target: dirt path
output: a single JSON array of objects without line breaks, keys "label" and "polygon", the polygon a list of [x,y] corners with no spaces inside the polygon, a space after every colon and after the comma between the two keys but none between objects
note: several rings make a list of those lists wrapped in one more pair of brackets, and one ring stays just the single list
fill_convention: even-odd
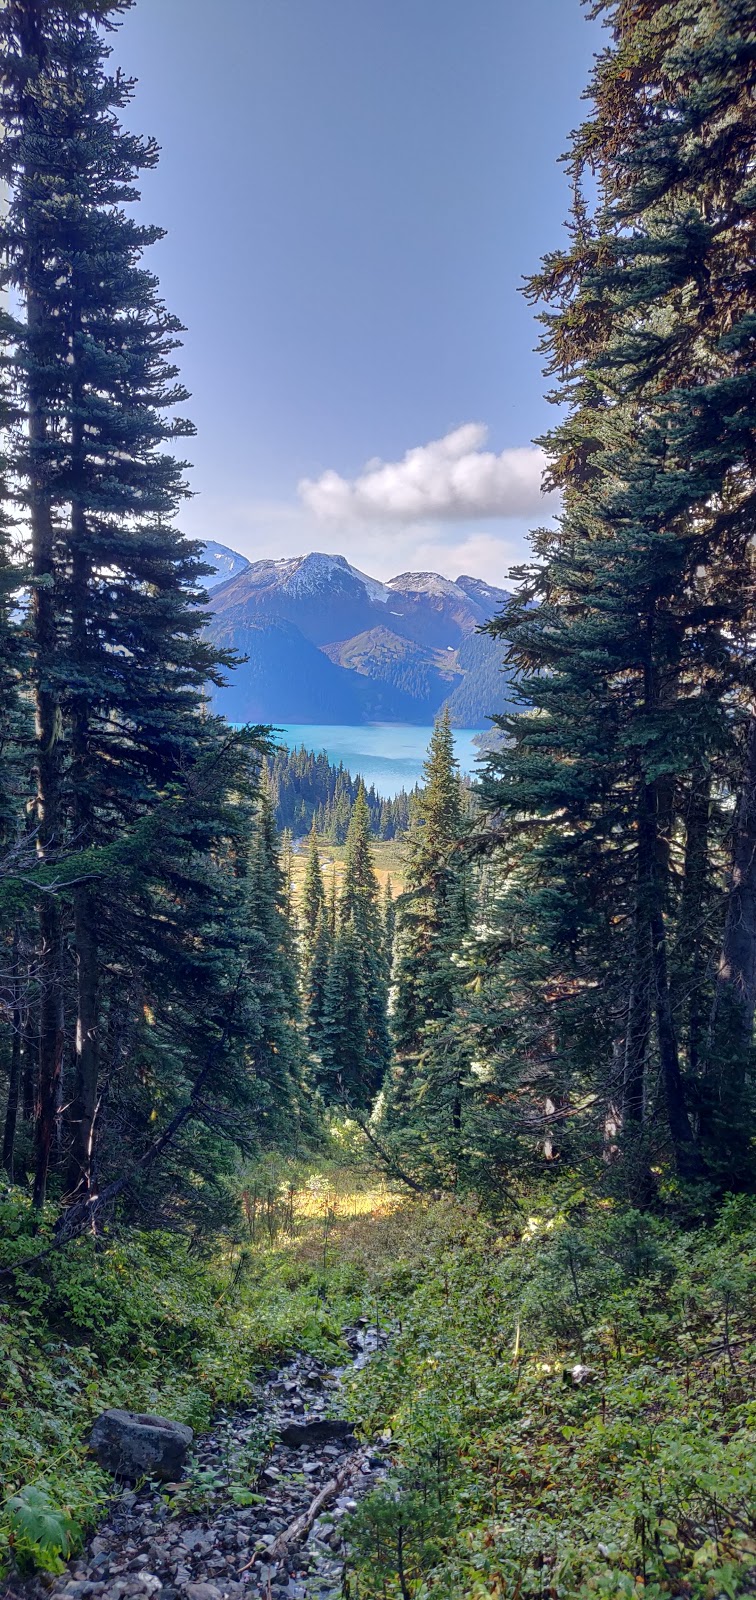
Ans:
[{"label": "dirt path", "polygon": [[[258,1596],[270,1600],[335,1600],[340,1594],[345,1554],[341,1530],[342,1520],[385,1471],[385,1462],[373,1452],[358,1448],[353,1435],[328,1420],[337,1407],[343,1369],[328,1370],[318,1359],[302,1355],[272,1374],[261,1387],[254,1405],[219,1418],[212,1431],[196,1440],[184,1482],[166,1495],[151,1489],[123,1492],[85,1551],[47,1591],[57,1600],[241,1600]],[[346,1338],[358,1366],[384,1341],[384,1335],[365,1325],[348,1330]],[[253,1505],[239,1505],[232,1496],[243,1484],[261,1499]],[[260,1463],[260,1440],[275,1432],[281,1439]]]}]

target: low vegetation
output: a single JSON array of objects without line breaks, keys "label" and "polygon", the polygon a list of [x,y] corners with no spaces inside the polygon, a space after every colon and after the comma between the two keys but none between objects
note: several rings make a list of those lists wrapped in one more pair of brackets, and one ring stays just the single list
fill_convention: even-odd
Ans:
[{"label": "low vegetation", "polygon": [[[109,1485],[85,1452],[92,1417],[106,1404],[156,1409],[203,1428],[216,1407],[244,1401],[262,1367],[299,1348],[338,1360],[343,1325],[360,1314],[391,1328],[390,1347],[350,1380],[349,1404],[365,1437],[390,1440],[391,1470],[384,1486],[362,1503],[350,1526],[354,1590],[367,1600],[498,1596],[685,1595],[706,1600],[749,1593],[756,1575],[756,1343],[756,1210],[749,1199],[729,1200],[713,1224],[690,1226],[590,1200],[582,1190],[523,1195],[495,1219],[460,1199],[410,1200],[327,1164],[315,1172],[268,1162],[246,1174],[237,1237],[207,1256],[167,1233],[78,1241],[60,1257],[52,1296],[41,1263],[13,1273],[12,1311],[0,1321],[3,1363],[3,1543],[23,1564],[53,1567],[98,1516]],[[28,1208],[6,1198],[3,1204],[4,1262],[29,1252]],[[252,1462],[234,1492],[253,1490]]]},{"label": "low vegetation", "polygon": [[[183,1235],[155,1230],[81,1238],[49,1257],[52,1241],[49,1231],[33,1234],[31,1204],[17,1191],[0,1194],[0,1266],[3,1292],[0,1311],[0,1567],[12,1551],[23,1566],[53,1569],[99,1515],[112,1484],[87,1454],[87,1435],[97,1414],[110,1405],[154,1412],[206,1429],[215,1408],[244,1402],[261,1370],[288,1354],[301,1349],[333,1359],[339,1354],[343,1324],[360,1311],[360,1274],[340,1268],[329,1249],[329,1232],[342,1204],[336,1187],[315,1175],[297,1195],[292,1219],[290,1184],[264,1164],[244,1191],[237,1234],[202,1250]],[[301,1254],[278,1243],[293,1222],[296,1238],[309,1241]],[[249,1200],[257,1195],[259,1227],[254,1228]],[[56,1537],[48,1518],[58,1519]]]}]

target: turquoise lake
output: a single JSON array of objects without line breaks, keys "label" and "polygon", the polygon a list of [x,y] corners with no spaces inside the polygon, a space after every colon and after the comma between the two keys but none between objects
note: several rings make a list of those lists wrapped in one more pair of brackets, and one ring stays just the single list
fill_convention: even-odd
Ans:
[{"label": "turquoise lake", "polygon": [[[361,775],[367,787],[373,785],[378,793],[390,798],[403,789],[411,789],[420,779],[432,728],[397,724],[369,724],[361,726],[333,725],[285,725],[276,730],[282,742],[293,748],[302,746],[317,753],[324,750],[331,763],[344,765],[352,775]],[[476,761],[480,753],[472,741],[480,730],[454,729],[455,753],[463,774],[474,773]]]}]

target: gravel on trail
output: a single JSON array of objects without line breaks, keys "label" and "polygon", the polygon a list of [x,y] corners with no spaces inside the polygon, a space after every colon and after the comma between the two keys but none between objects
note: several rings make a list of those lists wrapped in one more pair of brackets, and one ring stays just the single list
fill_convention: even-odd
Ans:
[{"label": "gravel on trail", "polygon": [[[301,1354],[263,1381],[249,1406],[221,1414],[211,1431],[195,1440],[181,1485],[119,1490],[89,1546],[54,1581],[38,1579],[7,1591],[16,1600],[143,1600],[297,1600],[337,1600],[341,1595],[346,1552],[342,1534],[343,1519],[386,1472],[386,1461],[379,1451],[359,1447],[352,1433],[326,1424],[337,1410],[344,1368],[329,1369],[315,1357]],[[277,1556],[268,1552],[329,1483],[348,1468],[347,1479],[324,1504],[308,1533]],[[344,1331],[356,1367],[387,1342],[386,1333],[364,1323]],[[253,1505],[236,1504],[228,1484],[243,1477],[247,1460],[247,1487],[257,1498]],[[261,1441],[272,1436],[279,1440],[260,1459]],[[281,1436],[306,1440],[284,1445]]]}]

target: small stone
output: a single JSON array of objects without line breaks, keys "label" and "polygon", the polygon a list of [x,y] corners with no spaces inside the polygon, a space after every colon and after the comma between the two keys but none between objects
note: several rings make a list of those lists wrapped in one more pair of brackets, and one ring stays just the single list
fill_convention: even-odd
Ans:
[{"label": "small stone", "polygon": [[221,1600],[221,1591],[216,1584],[208,1582],[191,1582],[186,1584],[184,1592],[188,1600]]}]

